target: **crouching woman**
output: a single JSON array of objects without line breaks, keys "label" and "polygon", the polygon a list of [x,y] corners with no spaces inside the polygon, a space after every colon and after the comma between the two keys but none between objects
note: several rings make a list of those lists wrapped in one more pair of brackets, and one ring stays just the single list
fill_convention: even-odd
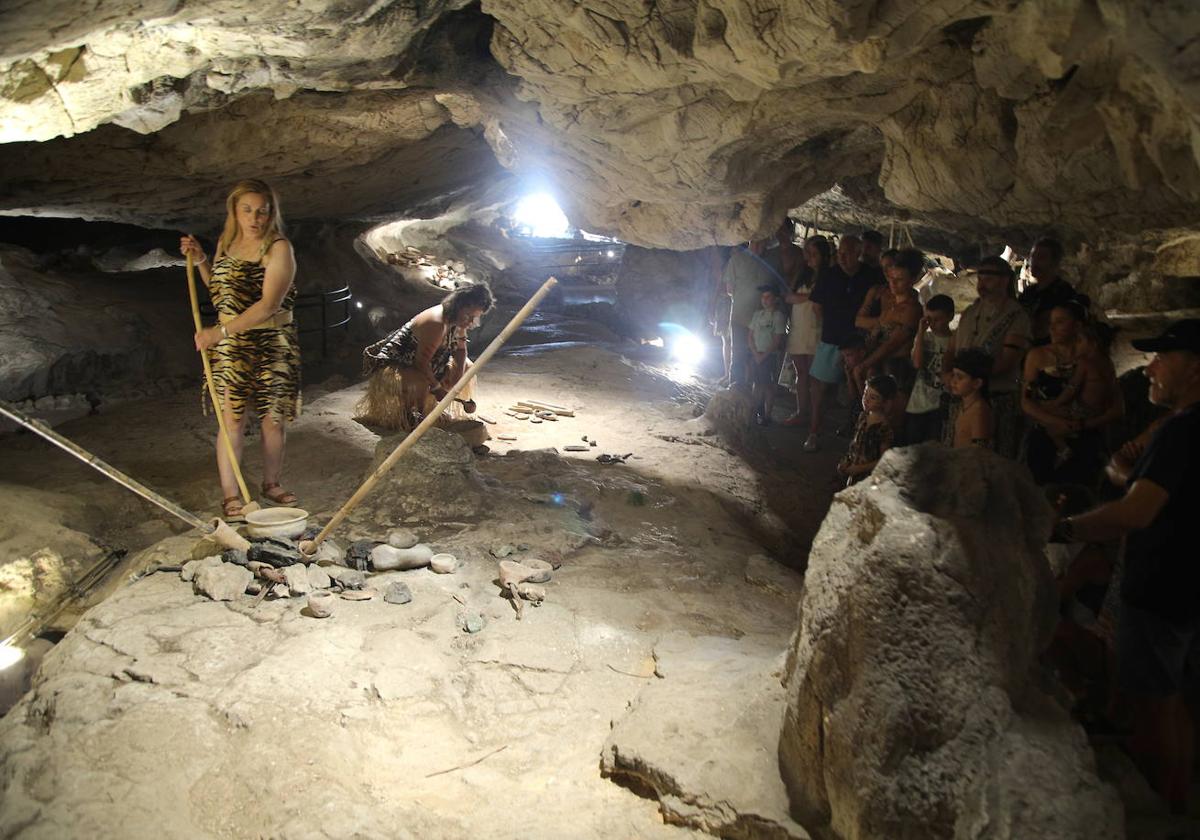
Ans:
[{"label": "crouching woman", "polygon": [[[356,408],[357,418],[367,424],[391,430],[412,431],[467,371],[471,363],[467,354],[467,333],[494,304],[493,294],[487,284],[477,283],[456,290],[445,297],[442,302],[421,312],[397,330],[364,350],[364,370],[370,377],[366,393]],[[465,416],[460,402],[444,413],[448,421],[460,420]],[[474,381],[459,394],[466,406],[473,414],[471,400]]]}]

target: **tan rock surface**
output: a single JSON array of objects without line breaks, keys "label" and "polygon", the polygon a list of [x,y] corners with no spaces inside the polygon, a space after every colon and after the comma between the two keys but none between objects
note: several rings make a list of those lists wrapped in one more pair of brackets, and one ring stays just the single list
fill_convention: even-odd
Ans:
[{"label": "tan rock surface", "polygon": [[[303,598],[219,603],[197,595],[177,574],[156,574],[128,585],[92,610],[47,659],[35,690],[0,722],[0,753],[4,766],[0,832],[65,837],[85,824],[98,835],[174,837],[272,836],[668,838],[700,835],[664,822],[658,805],[601,778],[599,763],[603,744],[647,681],[689,692],[715,713],[712,694],[699,693],[714,636],[733,658],[742,648],[777,658],[786,647],[795,601],[745,581],[745,559],[762,549],[697,477],[720,475],[724,492],[753,495],[752,476],[741,461],[713,447],[677,447],[653,434],[686,425],[667,400],[669,386],[597,350],[572,350],[498,360],[480,389],[480,404],[493,411],[523,396],[572,403],[578,416],[522,430],[522,444],[455,468],[489,491],[489,506],[475,515],[452,508],[409,510],[410,494],[395,486],[382,487],[376,522],[344,526],[337,537],[370,527],[380,540],[403,523],[464,562],[454,576],[423,569],[377,575],[370,584],[381,592],[401,580],[413,591],[409,605],[339,600],[331,618],[306,618]],[[370,466],[377,439],[348,418],[361,387],[313,397],[289,436],[289,483],[320,519],[347,497]],[[211,442],[192,399],[155,402],[155,412],[116,411],[72,430],[126,465],[135,450],[152,453],[169,425],[175,475],[157,475],[158,485],[197,510],[214,494]],[[522,622],[494,583],[497,565],[486,549],[503,542],[518,547],[515,556],[561,557],[540,607],[526,605]],[[639,452],[636,467],[601,467],[589,454],[562,456],[545,448],[597,428]],[[185,558],[191,541],[175,538],[155,543],[137,563]],[[652,677],[654,650],[666,635],[675,640],[662,677]],[[476,634],[463,633],[457,615],[465,609],[482,614],[487,624]],[[589,361],[594,390],[570,390]],[[29,457],[7,452],[3,466],[24,472]],[[759,722],[781,712],[777,689]],[[95,504],[109,504],[107,487],[88,489]],[[543,388],[531,395],[529,368],[541,371]],[[248,447],[248,475],[258,471],[255,447]],[[71,466],[42,482],[69,480]],[[757,753],[770,757],[775,743],[768,738]]]},{"label": "tan rock surface", "polygon": [[[1193,223],[1200,184],[1194,137],[1200,105],[1196,10],[1182,3],[952,2],[749,4],[734,0],[655,5],[485,0],[480,11],[457,2],[422,4],[359,1],[335,6],[235,0],[178,6],[110,0],[84,20],[67,4],[17,4],[4,10],[0,55],[0,137],[10,142],[1,172],[8,210],[157,221],[201,218],[184,198],[211,192],[250,169],[285,182],[292,210],[304,217],[403,215],[422,202],[483,189],[495,161],[525,177],[550,179],[577,223],[650,247],[694,248],[767,230],[783,213],[840,181],[867,176],[881,188],[887,206],[952,230],[1055,227],[1074,233],[1135,230]],[[165,142],[144,141],[114,126],[163,134]],[[11,143],[59,137],[43,149]],[[131,172],[145,173],[147,183],[117,183]]]}]

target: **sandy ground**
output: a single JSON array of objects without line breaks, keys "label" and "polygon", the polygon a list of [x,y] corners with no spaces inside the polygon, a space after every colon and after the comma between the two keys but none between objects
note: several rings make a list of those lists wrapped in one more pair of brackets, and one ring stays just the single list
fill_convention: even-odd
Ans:
[{"label": "sandy ground", "polygon": [[[598,347],[532,347],[497,359],[481,378],[479,413],[493,419],[491,454],[468,460],[461,486],[448,479],[446,500],[409,496],[403,482],[385,486],[335,538],[384,537],[389,526],[406,525],[465,562],[459,573],[442,578],[424,570],[382,576],[376,587],[401,578],[414,590],[412,605],[343,602],[325,623],[302,615],[303,599],[211,603],[174,574],[158,573],[129,584],[127,575],[149,563],[184,560],[192,539],[156,509],[31,435],[8,436],[0,449],[6,519],[0,536],[8,553],[58,547],[71,571],[118,545],[134,549],[120,574],[61,623],[99,602],[46,658],[34,691],[0,722],[0,765],[6,767],[0,833],[11,836],[239,837],[669,837],[692,833],[663,823],[657,804],[601,777],[598,759],[610,731],[655,673],[656,648],[666,640],[722,640],[769,659],[783,654],[794,625],[798,585],[765,587],[747,571],[768,542],[797,544],[771,497],[787,498],[781,509],[828,504],[830,452],[814,460],[819,480],[781,471],[767,477],[723,446],[687,400],[695,384]],[[199,515],[217,512],[210,424],[191,392],[120,405],[60,427],[61,432]],[[291,428],[286,483],[322,522],[355,490],[375,455],[379,438],[350,417],[362,386],[334,381],[306,390],[306,412]],[[534,555],[563,557],[544,604],[519,622],[493,582],[497,565],[488,550],[503,542],[522,544]],[[523,397],[572,407],[577,416],[535,425],[506,416],[505,409]],[[479,611],[488,624],[477,636],[460,630],[463,610]],[[245,467],[249,484],[258,483],[259,456],[252,438]],[[601,453],[632,456],[624,467],[596,463]],[[565,452],[585,436],[599,442],[584,452]],[[696,761],[722,761],[717,744]],[[763,750],[773,755],[773,733],[764,733]]]}]

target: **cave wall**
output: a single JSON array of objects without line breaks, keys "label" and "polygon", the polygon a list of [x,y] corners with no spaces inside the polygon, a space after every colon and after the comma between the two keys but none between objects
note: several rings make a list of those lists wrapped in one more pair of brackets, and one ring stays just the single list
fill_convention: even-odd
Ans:
[{"label": "cave wall", "polygon": [[336,6],[230,0],[200,4],[99,0],[86,16],[71,3],[9,5],[0,16],[0,140],[6,141],[0,206],[7,210],[179,224],[209,218],[225,183],[253,172],[280,180],[292,212],[303,218],[398,214],[483,187],[489,165],[552,184],[576,224],[644,246],[690,249],[768,231],[785,212],[846,179],[867,178],[881,190],[883,207],[929,225],[980,237],[997,228],[1053,229],[1075,237],[1194,225],[1200,186],[1196,135],[1200,101],[1200,14],[1187,2],[1032,0],[1020,3],[835,0],[776,2],[579,3],[562,0],[409,3],[353,0]]},{"label": "cave wall", "polygon": [[716,0],[647,5],[633,2],[349,0],[335,5],[243,0],[167,3],[156,0],[98,0],[87,8],[56,0],[0,7],[0,214],[120,222],[214,236],[228,185],[245,176],[266,177],[276,185],[300,255],[299,283],[306,289],[357,281],[353,343],[397,325],[441,293],[374,262],[358,237],[375,226],[402,222],[419,248],[467,262],[471,273],[518,297],[532,282],[493,221],[525,191],[550,189],[576,225],[631,243],[620,285],[618,315],[648,332],[659,319],[704,326],[696,250],[771,231],[786,210],[835,229],[897,223],[921,245],[955,255],[1024,246],[1046,230],[1064,237],[1075,255],[1072,274],[1103,307],[1116,312],[1184,312],[1197,306],[1200,102],[1200,11],[1179,1],[1043,0],[745,2]]}]

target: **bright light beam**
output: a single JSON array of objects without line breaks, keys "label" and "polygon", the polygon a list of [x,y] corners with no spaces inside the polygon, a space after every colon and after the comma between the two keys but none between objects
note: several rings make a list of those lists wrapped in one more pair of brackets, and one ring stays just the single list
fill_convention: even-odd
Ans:
[{"label": "bright light beam", "polygon": [[6,670],[20,662],[24,657],[25,654],[22,648],[7,644],[0,644],[0,671]]},{"label": "bright light beam", "polygon": [[663,334],[665,345],[672,360],[680,371],[690,373],[699,368],[706,354],[707,345],[699,336],[687,329],[677,324],[667,323],[660,323],[659,327]]},{"label": "bright light beam", "polygon": [[524,197],[518,202],[513,219],[520,225],[528,227],[532,236],[550,238],[564,238],[568,236],[570,227],[568,219],[553,198],[547,193],[538,193]]}]

